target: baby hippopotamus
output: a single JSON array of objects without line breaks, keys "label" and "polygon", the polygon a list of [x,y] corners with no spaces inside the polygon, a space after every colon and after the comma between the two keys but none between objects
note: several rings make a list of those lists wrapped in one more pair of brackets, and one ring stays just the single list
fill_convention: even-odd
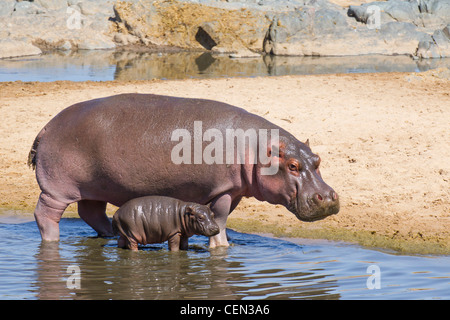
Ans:
[{"label": "baby hippopotamus", "polygon": [[112,219],[112,225],[114,233],[119,235],[118,247],[130,249],[134,251],[138,251],[138,244],[161,243],[168,240],[169,251],[187,250],[188,246],[188,238],[194,235],[204,235],[210,237],[218,234],[220,230],[214,219],[214,215],[208,206],[199,204],[192,202],[185,202],[174,198],[162,196],[146,196],[133,199],[127,202],[117,210]]}]

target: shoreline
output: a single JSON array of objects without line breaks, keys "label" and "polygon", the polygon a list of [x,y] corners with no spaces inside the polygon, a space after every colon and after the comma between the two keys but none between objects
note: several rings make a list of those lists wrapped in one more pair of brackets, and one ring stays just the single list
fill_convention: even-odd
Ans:
[{"label": "shoreline", "polygon": [[[293,230],[287,230],[286,226],[275,224],[266,224],[258,220],[235,218],[232,213],[228,219],[227,228],[238,232],[259,235],[292,242],[297,244],[314,243],[330,243],[333,245],[343,244],[360,246],[372,250],[379,250],[387,252],[391,254],[410,255],[425,255],[430,256],[450,255],[450,243],[436,239],[398,238],[394,239],[386,235],[378,235],[372,231],[360,230],[350,230],[343,228],[332,228],[328,227],[318,228],[310,228],[302,226]],[[4,223],[15,223],[34,222],[33,214],[24,212],[19,209],[7,208],[0,207],[0,218],[5,217],[14,219]],[[76,208],[72,207],[64,213],[63,218],[72,218],[81,219],[76,211]],[[112,218],[116,208],[113,211],[111,206],[107,212],[108,217]]]},{"label": "shoreline", "polygon": [[[450,254],[450,203],[449,198],[450,164],[450,136],[447,128],[450,111],[449,78],[441,75],[439,69],[422,73],[401,73],[339,74],[245,78],[87,82],[0,82],[0,110],[4,119],[0,129],[2,140],[0,147],[0,208],[8,208],[32,214],[39,192],[33,171],[26,166],[28,152],[35,137],[42,127],[62,109],[77,102],[127,92],[154,93],[185,97],[207,98],[232,104],[262,116],[287,130],[301,140],[310,139],[313,152],[320,154],[322,159],[322,175],[325,181],[340,194],[341,210],[337,215],[312,223],[301,222],[284,207],[244,198],[229,218],[228,227],[241,232],[270,233],[278,237],[316,238],[357,243],[369,247],[389,248],[402,253],[435,254]],[[71,205],[63,217],[76,214],[76,205]],[[115,207],[108,207],[109,214],[114,213]]]}]

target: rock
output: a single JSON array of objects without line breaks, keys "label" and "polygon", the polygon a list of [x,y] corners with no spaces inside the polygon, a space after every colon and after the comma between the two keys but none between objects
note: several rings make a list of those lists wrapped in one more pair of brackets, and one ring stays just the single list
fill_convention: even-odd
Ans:
[{"label": "rock", "polygon": [[450,0],[415,0],[417,3],[419,10],[423,13],[427,13],[439,15],[445,17],[450,17]]},{"label": "rock", "polygon": [[78,49],[81,50],[97,50],[114,49],[116,46],[114,42],[110,39],[104,36],[98,35],[100,36],[83,39],[81,39],[78,43]]},{"label": "rock", "polygon": [[115,13],[112,9],[112,4],[107,1],[103,0],[94,1],[92,0],[76,0],[78,1],[77,5],[78,5],[82,14],[87,16],[91,15],[104,15],[111,16]]},{"label": "rock", "polygon": [[139,42],[140,41],[137,37],[130,34],[116,33],[113,38],[116,43],[122,45],[126,45],[135,44]]},{"label": "rock", "polygon": [[416,51],[415,55],[419,58],[425,59],[434,58],[440,58],[440,54],[437,45],[432,41],[421,41],[418,45],[417,51]]},{"label": "rock", "polygon": [[417,4],[413,2],[399,1],[391,1],[384,2],[385,6],[381,8],[381,9],[390,16],[396,21],[401,22],[406,22],[415,23],[419,14],[419,10]]},{"label": "rock", "polygon": [[[264,41],[264,52],[278,55],[315,55],[314,50],[308,50],[310,40],[313,42],[317,35],[323,31],[328,30],[329,26],[333,24],[337,28],[341,27],[346,24],[345,19],[341,26],[337,24],[342,20],[333,21],[332,18],[337,16],[333,13],[331,16],[324,18],[325,14],[330,14],[330,11],[320,12],[316,12],[316,8],[309,8],[305,10],[296,10],[294,13],[288,12],[276,14],[273,18]],[[321,25],[323,20],[327,25]],[[308,41],[308,45],[303,44]],[[336,35],[341,32],[335,32]]]},{"label": "rock", "polygon": [[419,14],[419,16],[421,20],[421,26],[428,28],[437,29],[441,27],[447,23],[444,18],[441,17],[437,15],[425,12]]},{"label": "rock", "polygon": [[417,3],[397,0],[390,0],[392,1],[381,2],[377,1],[368,3],[358,6],[349,5],[348,16],[353,17],[360,22],[367,23],[368,19],[377,12],[380,16],[380,22],[385,23],[394,21],[403,22],[408,22],[417,24],[420,19],[418,15],[420,12]]},{"label": "rock", "polygon": [[449,33],[450,25],[450,23],[447,27],[441,30],[436,30],[433,34],[432,36],[434,41],[438,46],[441,50],[445,50],[449,48],[450,42],[449,44],[450,38]]},{"label": "rock", "polygon": [[8,39],[4,39],[0,41],[0,58],[4,58],[22,56],[34,55],[38,55],[43,52],[38,48],[27,41],[14,40]]},{"label": "rock", "polygon": [[442,29],[443,33],[445,34],[447,38],[450,38],[450,23],[448,24],[447,25],[447,26]]},{"label": "rock", "polygon": [[206,22],[199,25],[198,28],[197,32],[195,36],[196,41],[205,48],[205,49],[210,50],[217,45],[220,41],[220,34],[217,34],[215,30],[218,30],[218,22],[216,21],[209,21],[211,22]]},{"label": "rock", "polygon": [[[397,54],[414,55],[421,41],[433,41],[430,34],[416,28],[425,25],[437,25],[442,24],[443,19],[435,14],[434,8],[444,8],[447,0],[430,0],[424,5],[429,12],[422,12],[417,2],[396,0],[372,2],[358,6],[351,6],[347,12],[325,0],[283,1],[260,0],[232,1],[204,0],[200,1],[180,0],[146,0],[138,1],[129,0],[116,3],[114,8],[119,32],[132,34],[137,37],[144,43],[173,46],[189,49],[203,49],[215,52],[234,52],[233,57],[251,55],[261,51],[276,55],[318,55]],[[355,25],[354,20],[365,24],[372,22],[373,14],[367,9],[378,10],[379,18],[378,25]]]},{"label": "rock", "polygon": [[114,6],[117,24],[117,29],[124,33],[129,33],[135,35],[144,43],[148,42],[168,46],[172,46],[189,49],[200,49],[213,50],[217,52],[234,52],[245,49],[261,52],[264,36],[270,23],[264,11],[250,10],[243,4],[237,3],[228,3],[209,1],[208,5],[191,1],[142,0],[138,2],[132,1],[125,1],[117,2]]},{"label": "rock", "polygon": [[440,30],[436,30],[433,34],[431,40],[425,40],[420,42],[416,51],[415,55],[420,58],[439,58],[450,57],[450,23],[444,29]]},{"label": "rock", "polygon": [[77,4],[80,9],[80,12],[84,15],[92,15],[96,14],[99,10],[99,6],[95,3],[88,1],[82,1],[84,2],[80,2]]},{"label": "rock", "polygon": [[366,23],[371,15],[373,14],[369,12],[369,8],[379,10],[380,20],[381,24],[393,21],[414,23],[417,26],[429,26],[433,27],[436,26],[443,27],[450,19],[450,0],[413,0],[407,1],[395,0],[385,1],[386,2],[377,1],[363,4],[359,6],[350,6],[348,12],[348,16],[353,17],[359,22]]},{"label": "rock", "polygon": [[235,53],[232,53],[228,56],[231,58],[259,58],[261,55],[257,53],[253,52],[249,50],[243,49],[244,50],[240,50]]},{"label": "rock", "polygon": [[48,11],[45,8],[40,5],[36,3],[25,1],[21,1],[23,2],[17,2],[14,7],[14,11],[12,12],[12,16],[18,16],[35,15],[45,13]]},{"label": "rock", "polygon": [[67,0],[34,0],[34,3],[41,6],[46,9],[53,11],[64,10],[67,8],[68,4],[67,5]]},{"label": "rock", "polygon": [[[113,5],[111,0],[105,0],[91,1],[85,0],[77,1],[65,0],[61,1],[57,0],[36,0],[32,2],[27,1],[16,2],[12,14],[4,19],[0,20],[0,27],[2,38],[4,33],[10,40],[21,40],[26,39],[29,44],[33,43],[34,47],[38,47],[42,50],[48,50],[107,49],[115,48],[115,44],[112,39],[111,24],[109,17],[113,15]],[[82,13],[82,9],[86,15]],[[24,52],[24,55],[29,53]]]},{"label": "rock", "polygon": [[58,45],[56,49],[58,50],[67,51],[71,50],[72,48],[72,43],[71,45],[70,41],[66,40],[64,41],[62,41],[62,43]]},{"label": "rock", "polygon": [[0,8],[0,17],[8,16],[12,16],[11,15],[14,9],[16,2],[15,0],[3,0],[1,5]]},{"label": "rock", "polygon": [[70,6],[79,5],[77,4],[81,2],[84,0],[67,0],[67,4],[70,8]]},{"label": "rock", "polygon": [[[264,48],[267,53],[272,53],[276,55],[297,55],[332,56],[370,54],[413,54],[417,48],[419,42],[428,36],[424,33],[416,30],[416,26],[410,23],[392,21],[380,25],[379,29],[359,28],[353,27],[339,11],[328,9],[310,9],[296,11],[296,17],[291,13],[278,14],[274,18],[267,34]],[[358,7],[349,14],[366,23],[369,18],[364,15],[366,9],[362,10]]]}]

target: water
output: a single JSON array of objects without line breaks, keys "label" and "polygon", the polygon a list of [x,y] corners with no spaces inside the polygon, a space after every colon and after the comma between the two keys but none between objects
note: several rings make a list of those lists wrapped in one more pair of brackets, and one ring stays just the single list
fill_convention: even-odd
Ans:
[{"label": "water", "polygon": [[378,72],[416,72],[443,67],[450,67],[450,58],[438,59],[414,60],[407,56],[367,56],[345,57],[293,57],[267,56],[255,58],[233,59],[225,55],[195,52],[161,53],[148,53],[100,51],[80,51],[76,53],[52,53],[34,56],[5,59],[0,59],[0,82],[9,81],[55,81],[59,80],[88,81],[170,79],[236,77],[244,76],[248,77],[310,74],[345,73]]},{"label": "water", "polygon": [[[137,252],[116,248],[116,239],[95,238],[95,232],[80,219],[64,218],[61,222],[61,239],[60,243],[41,244],[37,226],[30,216],[6,215],[0,215],[0,299],[450,299],[450,256],[407,256],[367,249],[354,245],[341,243],[300,240],[295,242],[248,234],[228,230],[231,244],[229,248],[208,249],[206,237],[197,236],[191,237],[188,251],[175,253],[167,251],[167,244],[148,245]],[[380,288],[368,289],[377,285],[378,278]]]}]

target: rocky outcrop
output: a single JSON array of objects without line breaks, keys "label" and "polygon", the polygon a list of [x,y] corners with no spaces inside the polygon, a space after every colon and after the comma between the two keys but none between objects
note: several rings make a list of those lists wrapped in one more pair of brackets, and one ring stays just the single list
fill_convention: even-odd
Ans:
[{"label": "rocky outcrop", "polygon": [[308,56],[340,56],[369,54],[410,55],[419,58],[450,57],[449,40],[450,0],[401,0],[377,1],[356,6],[343,7],[324,0],[36,0],[32,1],[12,0],[3,0],[0,9],[0,57],[34,54],[46,49],[71,50],[112,49],[122,46],[136,45],[157,47],[166,46],[194,50],[232,53],[233,58],[252,57],[261,54]]},{"label": "rocky outcrop", "polygon": [[181,47],[191,49],[204,49],[219,52],[240,52],[236,56],[250,56],[255,53],[282,55],[342,56],[349,55],[376,54],[394,55],[398,54],[415,55],[422,58],[449,57],[443,30],[450,19],[450,14],[447,10],[450,0],[432,0],[408,1],[394,0],[383,2],[375,2],[344,8],[333,4],[325,0],[283,1],[242,1],[228,2],[211,0],[203,1],[173,0],[142,0],[138,2],[130,0],[116,2],[114,7],[118,32],[136,37],[140,42]]},{"label": "rocky outcrop", "polygon": [[445,26],[450,20],[450,0],[420,0],[408,1],[392,0],[384,2],[378,1],[364,4],[360,6],[350,6],[348,12],[350,16],[355,17],[356,20],[361,22],[366,23],[370,15],[368,8],[371,6],[379,9],[381,23],[394,22],[407,22],[415,25],[419,27],[434,28],[434,29]]},{"label": "rocky outcrop", "polygon": [[0,57],[19,56],[31,54],[39,54],[41,50],[52,49],[64,50],[95,49],[113,49],[116,45],[112,39],[110,17],[114,17],[113,6],[114,2],[109,0],[40,0],[28,1],[2,0],[0,11],[0,43],[7,41],[9,50],[0,49]]},{"label": "rocky outcrop", "polygon": [[142,0],[138,1],[118,1],[114,7],[116,18],[117,28],[119,32],[136,36],[143,43],[170,46],[174,46],[185,49],[211,50],[217,52],[242,52],[246,50],[261,51],[265,34],[270,21],[261,10],[253,10],[244,6],[215,6],[213,0],[209,6],[192,1],[162,1]]},{"label": "rocky outcrop", "polygon": [[450,23],[446,27],[441,30],[436,30],[431,37],[431,40],[429,39],[424,40],[419,43],[415,56],[419,58],[437,58],[450,57]]},{"label": "rocky outcrop", "polygon": [[0,58],[4,58],[20,56],[37,55],[42,53],[41,49],[33,45],[33,44],[26,40],[1,39],[0,42]]},{"label": "rocky outcrop", "polygon": [[302,55],[325,56],[337,56],[371,54],[384,54],[388,55],[399,54],[412,54],[417,48],[419,42],[430,37],[425,33],[418,31],[413,24],[402,22],[389,22],[382,24],[377,28],[369,28],[353,23],[339,11],[327,9],[310,9],[298,11],[294,13],[285,13],[275,16],[269,29],[264,50],[277,55]]},{"label": "rocky outcrop", "polygon": [[[387,25],[395,25],[400,32],[408,37],[411,44],[417,44],[412,46],[416,48],[413,52],[409,49],[406,53],[418,58],[433,58],[450,57],[450,38],[449,34],[450,12],[450,0],[414,0],[408,1],[393,0],[385,2],[375,2],[364,4],[360,6],[349,6],[348,15],[365,24],[371,19],[368,8],[377,9],[378,17],[378,21],[381,30]],[[406,41],[399,41],[399,33],[394,32],[390,34],[390,38],[395,40],[398,45],[404,45]]]},{"label": "rocky outcrop", "polygon": [[[419,53],[422,58],[450,56],[447,51],[445,39],[439,29],[433,33],[436,28],[443,28],[450,19],[450,13],[442,9],[449,0],[437,1],[432,6],[430,1],[426,3],[428,11],[421,12],[426,4],[422,3],[422,7],[416,2],[393,0],[385,2],[373,2],[358,6],[350,6],[344,16],[342,10],[309,7],[305,10],[298,10],[276,15],[271,24],[266,40],[265,51],[278,55],[315,55],[322,56],[374,54],[384,54],[391,55],[400,54],[415,55]],[[431,51],[439,52],[439,54],[420,54],[423,50],[418,51],[419,45],[424,47],[429,46]],[[438,44],[434,38],[441,39]]]}]

